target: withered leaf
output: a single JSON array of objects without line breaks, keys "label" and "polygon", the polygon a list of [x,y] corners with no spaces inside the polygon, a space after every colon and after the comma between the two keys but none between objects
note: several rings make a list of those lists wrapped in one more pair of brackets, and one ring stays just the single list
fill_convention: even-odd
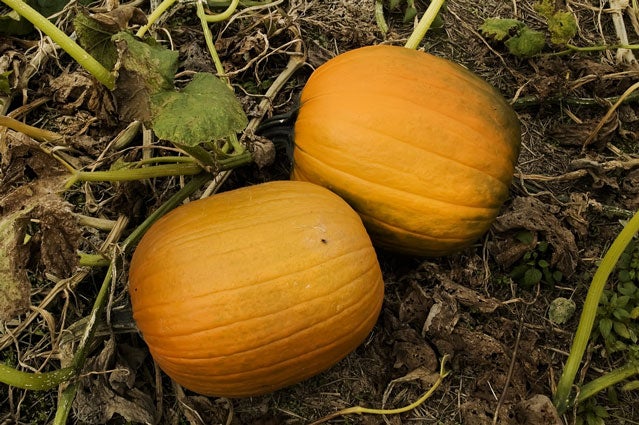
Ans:
[{"label": "withered leaf", "polygon": [[108,423],[114,416],[118,415],[128,421],[139,423],[154,423],[155,407],[151,396],[146,392],[135,386],[136,371],[140,365],[138,356],[120,355],[116,350],[116,343],[114,338],[109,338],[101,352],[97,356],[88,359],[85,369],[89,371],[108,372],[88,375],[81,379],[77,395],[73,404],[76,417],[81,421],[94,424],[101,424]]},{"label": "withered leaf", "polygon": [[31,286],[27,277],[27,270],[31,264],[40,264],[45,271],[60,277],[68,277],[77,266],[77,253],[80,237],[78,225],[70,211],[69,205],[59,197],[58,192],[65,180],[62,176],[40,179],[17,188],[8,194],[0,197],[0,320],[9,320],[25,311],[30,305],[29,296]]},{"label": "withered leaf", "polygon": [[4,159],[2,179],[0,183],[0,320],[10,320],[25,311],[30,305],[29,297],[31,286],[27,276],[28,269],[46,272],[62,278],[69,276],[77,266],[77,251],[80,239],[80,233],[77,222],[71,212],[71,206],[60,197],[61,190],[68,176],[57,161],[39,148],[38,144],[25,137],[10,137],[9,155]]},{"label": "withered leaf", "polygon": [[549,205],[533,197],[518,197],[513,200],[511,207],[495,221],[493,227],[496,232],[503,233],[524,229],[532,231],[540,232],[553,249],[550,265],[562,272],[566,277],[573,274],[577,265],[578,251],[574,235],[566,228],[556,216],[560,212],[556,206]]}]

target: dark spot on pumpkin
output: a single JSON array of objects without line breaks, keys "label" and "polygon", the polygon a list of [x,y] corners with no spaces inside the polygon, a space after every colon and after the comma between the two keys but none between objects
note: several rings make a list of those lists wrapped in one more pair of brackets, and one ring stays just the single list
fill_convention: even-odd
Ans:
[{"label": "dark spot on pumpkin", "polygon": [[328,242],[326,239],[322,238],[321,241],[323,244],[327,244]]}]

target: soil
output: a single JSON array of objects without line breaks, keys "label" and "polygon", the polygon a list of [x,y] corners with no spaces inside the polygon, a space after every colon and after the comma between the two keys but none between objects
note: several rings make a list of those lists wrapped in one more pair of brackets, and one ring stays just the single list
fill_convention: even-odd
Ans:
[{"label": "soil", "polygon": [[[335,424],[573,424],[588,417],[578,408],[559,417],[550,402],[568,353],[588,286],[602,256],[639,204],[638,149],[639,112],[633,95],[614,108],[613,103],[639,80],[639,68],[630,53],[611,48],[578,53],[550,43],[547,24],[529,0],[497,1],[449,0],[421,48],[464,65],[493,85],[514,105],[522,125],[522,149],[510,197],[490,232],[473,246],[457,254],[432,260],[378,252],[387,287],[382,314],[371,335],[358,349],[329,370],[309,380],[265,396],[234,400],[204,397],[178,387],[155,366],[130,317],[126,284],[127,256],[118,256],[115,280],[73,403],[69,423],[254,424],[309,424],[346,407],[397,408],[413,403],[436,382],[443,355],[448,355],[445,369],[450,372],[426,402],[404,413],[381,416],[368,414],[339,416],[328,421]],[[121,161],[138,159],[145,134],[139,133],[128,147],[113,146],[114,137],[128,125],[111,95],[66,55],[31,34],[0,39],[0,71],[12,71],[13,96],[3,112],[33,126],[65,135],[65,146],[38,142],[19,132],[0,129],[0,218],[27,208],[29,243],[16,248],[14,261],[20,265],[21,282],[0,326],[0,359],[26,371],[47,371],[69,362],[105,275],[101,268],[79,270],[75,251],[94,252],[125,235],[187,182],[189,177],[171,177],[135,182],[76,184],[58,197],[56,189],[68,175],[60,159],[77,169],[106,170]],[[312,70],[340,52],[369,44],[404,44],[415,23],[403,20],[405,3],[384,12],[390,29],[383,35],[376,23],[373,0],[278,0],[270,7],[244,7],[229,21],[210,25],[220,58],[250,119],[290,112]],[[151,33],[180,53],[180,76],[185,79],[194,71],[215,72],[193,4],[179,2]],[[618,45],[613,10],[607,2],[555,1],[557,8],[574,14],[579,30],[570,43],[577,46]],[[50,423],[55,415],[58,391],[26,391],[0,385],[0,423]],[[546,35],[547,45],[542,53],[526,59],[510,54],[504,44],[486,37],[479,29],[486,18],[515,18]],[[278,151],[274,161],[242,167],[228,174],[219,191],[287,177],[291,165],[284,151]],[[605,408],[608,423],[639,423],[638,393],[617,388],[598,394],[588,405]],[[600,339],[592,341],[576,383],[591,381],[627,361],[629,353],[607,353]],[[305,61],[263,112],[259,106],[265,92],[286,66],[290,57],[304,53]],[[528,263],[534,254],[556,275],[528,285],[513,272]],[[548,319],[551,302],[560,296],[575,301],[578,311],[561,323]],[[639,39],[638,10],[628,7],[621,11],[630,45]],[[75,8],[63,10],[57,23],[70,34]],[[100,219],[105,228],[86,225],[86,217]],[[45,56],[35,71],[29,67],[39,53]],[[117,2],[107,2],[93,12],[116,8]],[[120,234],[109,228],[119,218],[123,227]],[[136,6],[147,15],[150,5],[140,1]],[[419,17],[428,3],[415,1]]]}]

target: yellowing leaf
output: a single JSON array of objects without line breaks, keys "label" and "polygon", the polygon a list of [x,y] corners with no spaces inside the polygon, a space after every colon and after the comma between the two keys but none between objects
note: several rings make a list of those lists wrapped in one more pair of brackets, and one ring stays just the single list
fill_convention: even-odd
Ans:
[{"label": "yellowing leaf", "polygon": [[553,16],[548,19],[548,25],[551,36],[551,42],[555,44],[567,44],[576,34],[578,29],[576,20],[574,16],[571,12],[563,11],[558,11]]},{"label": "yellowing leaf", "polygon": [[520,28],[524,27],[523,23],[515,19],[490,18],[485,20],[479,29],[483,34],[492,38],[498,41],[502,41],[516,34]]}]

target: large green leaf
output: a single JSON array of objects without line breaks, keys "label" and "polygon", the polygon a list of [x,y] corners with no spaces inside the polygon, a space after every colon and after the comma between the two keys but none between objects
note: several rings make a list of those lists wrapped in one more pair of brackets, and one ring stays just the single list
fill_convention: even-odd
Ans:
[{"label": "large green leaf", "polygon": [[207,73],[197,73],[191,82],[180,91],[162,91],[151,96],[152,124],[153,130],[158,137],[180,144],[188,146],[193,146],[206,141],[223,138],[240,131],[247,125],[247,118],[239,102],[231,89],[214,75]]}]

